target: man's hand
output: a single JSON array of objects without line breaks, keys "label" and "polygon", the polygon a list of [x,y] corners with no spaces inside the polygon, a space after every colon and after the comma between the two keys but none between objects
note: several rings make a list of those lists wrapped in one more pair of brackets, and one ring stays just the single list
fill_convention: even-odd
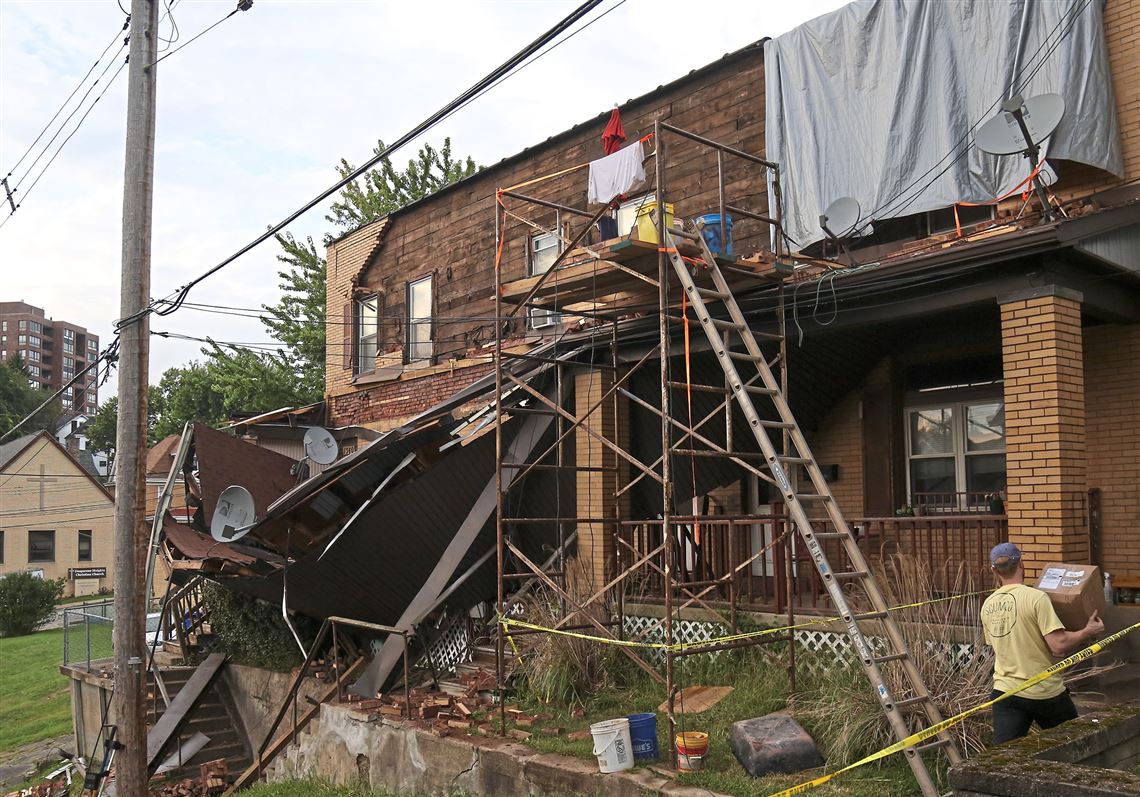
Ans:
[{"label": "man's hand", "polygon": [[1099,611],[1094,611],[1087,622],[1083,630],[1088,640],[1095,639],[1105,628],[1104,622],[1099,617]]}]

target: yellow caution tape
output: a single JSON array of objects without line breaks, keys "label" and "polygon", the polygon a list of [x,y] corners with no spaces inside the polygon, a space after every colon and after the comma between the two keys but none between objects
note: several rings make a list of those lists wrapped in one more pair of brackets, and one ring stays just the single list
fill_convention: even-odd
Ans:
[{"label": "yellow caution tape", "polygon": [[770,797],[790,797],[810,790],[826,783],[842,774],[916,745],[939,734],[967,718],[1027,689],[1071,667],[1096,655],[1113,643],[1140,627],[1140,622],[1107,637],[1062,660],[1027,680],[1019,686],[997,697],[940,722],[863,758],[832,773],[827,774],[770,795]]},{"label": "yellow caution tape", "polygon": [[[694,643],[681,642],[672,644],[623,640],[557,629],[510,618],[499,618],[505,630],[511,626],[530,630],[543,632],[605,644],[630,648],[654,650],[665,650],[677,652],[803,629],[842,621],[843,617],[833,616],[816,618],[803,623],[734,634]],[[890,607],[888,611],[894,612],[987,594],[993,590],[985,590]]]}]

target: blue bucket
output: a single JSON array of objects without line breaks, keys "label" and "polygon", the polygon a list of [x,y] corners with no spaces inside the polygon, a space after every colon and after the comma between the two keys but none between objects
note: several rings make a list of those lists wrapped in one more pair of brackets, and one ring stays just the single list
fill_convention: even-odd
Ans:
[{"label": "blue bucket", "polygon": [[628,716],[631,741],[635,760],[657,760],[659,756],[657,729],[657,717],[655,713],[641,713]]},{"label": "blue bucket", "polygon": [[699,230],[713,256],[722,254],[732,256],[732,231],[733,221],[730,216],[725,216],[725,230],[727,241],[723,247],[721,243],[721,214],[712,213],[699,216],[695,219]]}]

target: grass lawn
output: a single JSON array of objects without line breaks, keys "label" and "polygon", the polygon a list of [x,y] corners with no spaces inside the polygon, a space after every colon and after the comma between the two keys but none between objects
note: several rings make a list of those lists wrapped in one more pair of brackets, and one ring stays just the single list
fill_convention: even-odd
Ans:
[{"label": "grass lawn", "polygon": [[[710,736],[710,750],[703,772],[678,775],[681,783],[741,797],[765,797],[840,766],[794,774],[754,778],[745,773],[729,749],[729,733],[732,722],[787,708],[787,677],[782,663],[754,649],[723,654],[715,661],[690,659],[678,667],[679,684],[734,685],[734,692],[706,712],[685,717],[684,729],[706,731]],[[591,738],[573,742],[566,738],[571,731],[587,729],[591,723],[639,712],[656,712],[664,697],[662,688],[639,675],[627,674],[624,680],[631,685],[608,689],[587,702],[584,716],[575,718],[571,712],[554,704],[546,705],[532,697],[521,697],[516,704],[526,712],[552,714],[553,718],[524,729],[532,734],[526,743],[539,750],[593,759]],[[822,797],[907,797],[918,794],[918,787],[906,762],[896,755],[879,765],[867,765],[812,791]],[[661,752],[660,769],[670,769],[667,722],[663,713],[658,715],[658,745]],[[797,687],[809,691],[828,688],[823,678],[813,678],[801,672]],[[809,733],[826,749],[828,730],[801,719]],[[541,727],[565,727],[564,735],[546,734]]]},{"label": "grass lawn", "polygon": [[29,743],[66,734],[72,729],[69,697],[69,680],[59,672],[63,649],[63,629],[56,629],[19,637],[0,639],[0,751],[9,751]]},{"label": "grass lawn", "polygon": [[[257,783],[241,793],[246,797],[392,797],[388,791],[374,790],[362,784],[338,786],[319,780],[309,779],[305,780],[292,780],[274,783]],[[402,797],[415,797],[405,793]]]}]

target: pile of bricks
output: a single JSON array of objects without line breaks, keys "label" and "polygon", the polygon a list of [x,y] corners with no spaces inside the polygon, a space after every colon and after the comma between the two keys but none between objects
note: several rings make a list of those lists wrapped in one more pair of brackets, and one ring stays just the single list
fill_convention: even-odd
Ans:
[{"label": "pile of bricks", "polygon": [[63,797],[69,793],[70,789],[66,776],[61,776],[54,779],[46,779],[30,787],[10,792],[4,797]]},{"label": "pile of bricks", "polygon": [[227,761],[222,758],[200,764],[198,777],[151,784],[148,789],[148,797],[214,797],[224,792],[229,783],[227,775]]},{"label": "pile of bricks", "polygon": [[[396,720],[408,720],[425,726],[438,737],[459,734],[495,735],[498,725],[497,707],[489,693],[494,684],[494,675],[481,671],[473,674],[464,674],[459,677],[467,687],[463,695],[458,696],[422,687],[412,689],[406,698],[403,691],[397,691],[372,699],[348,698],[348,706],[373,716],[387,717]],[[540,727],[553,717],[548,714],[529,714],[517,708],[507,707],[506,714],[510,726],[508,736],[524,741],[530,737],[532,730],[539,730],[548,735],[560,735],[565,731],[562,726]]]}]

